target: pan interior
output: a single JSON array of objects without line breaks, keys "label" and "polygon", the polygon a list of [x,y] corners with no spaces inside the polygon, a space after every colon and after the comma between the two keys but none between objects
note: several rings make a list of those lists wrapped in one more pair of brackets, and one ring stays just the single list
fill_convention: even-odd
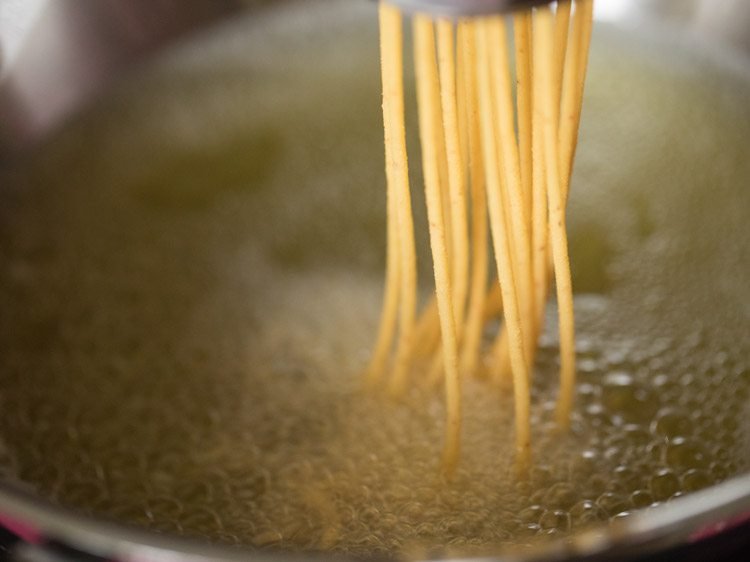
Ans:
[{"label": "pan interior", "polygon": [[[292,3],[236,23],[164,59],[72,125],[27,161],[1,170],[0,211],[0,471],[6,481],[68,507],[160,532],[249,547],[302,551],[331,550],[360,556],[488,553],[529,544],[648,508],[746,472],[750,466],[750,228],[750,83],[744,74],[679,37],[659,38],[603,26],[596,28],[569,216],[577,316],[579,381],[573,431],[559,436],[551,426],[557,371],[554,303],[550,304],[533,390],[535,467],[526,481],[518,481],[512,467],[512,404],[507,391],[489,391],[485,382],[466,381],[463,453],[455,483],[437,480],[444,410],[438,390],[416,390],[400,403],[361,391],[360,375],[376,330],[382,289],[385,207],[375,8],[369,2]],[[418,234],[426,232],[416,138],[409,139]],[[425,237],[419,235],[420,274],[429,293],[430,266]],[[414,100],[408,99],[411,129],[414,133]]]}]

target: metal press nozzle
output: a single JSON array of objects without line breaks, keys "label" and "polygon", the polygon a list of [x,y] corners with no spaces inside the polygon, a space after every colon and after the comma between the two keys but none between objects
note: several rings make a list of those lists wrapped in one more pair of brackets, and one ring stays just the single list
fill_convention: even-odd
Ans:
[{"label": "metal press nozzle", "polygon": [[442,16],[455,18],[465,16],[475,16],[504,13],[536,5],[548,4],[551,0],[419,0],[387,0],[392,4],[409,13],[424,13],[436,16]]}]

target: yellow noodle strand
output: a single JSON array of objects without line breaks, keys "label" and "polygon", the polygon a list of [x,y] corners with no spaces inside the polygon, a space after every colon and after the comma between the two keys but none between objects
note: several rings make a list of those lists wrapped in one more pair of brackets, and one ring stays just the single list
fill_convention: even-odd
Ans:
[{"label": "yellow noodle strand", "polygon": [[[468,243],[465,175],[458,118],[455,50],[453,25],[451,21],[440,18],[437,22],[438,65],[440,82],[440,95],[448,177],[448,186],[450,213],[451,220],[448,224],[452,246],[451,256],[454,316],[456,328],[457,339],[461,341],[468,281]],[[438,347],[428,372],[428,384],[439,380],[442,373],[442,348]]]},{"label": "yellow noodle strand", "polygon": [[467,374],[475,374],[478,365],[487,296],[488,255],[488,233],[485,182],[481,150],[476,68],[476,47],[475,26],[463,21],[461,25],[461,51],[465,57],[461,60],[464,97],[466,104],[472,208],[472,231],[471,235],[472,257],[471,287],[470,291],[461,364],[461,372]]},{"label": "yellow noodle strand", "polygon": [[561,95],[564,65],[566,54],[570,23],[570,19],[572,0],[567,0],[563,1],[558,1],[555,14],[554,33],[555,64],[554,79],[555,95],[559,99]]},{"label": "yellow noodle strand", "polygon": [[580,0],[576,2],[572,20],[572,30],[570,37],[563,78],[564,83],[562,91],[561,110],[561,120],[559,133],[561,173],[564,200],[567,201],[574,157],[576,149],[582,104],[584,84],[587,66],[593,16],[593,0]]},{"label": "yellow noodle strand", "polygon": [[[445,143],[444,126],[442,108],[438,98],[438,102],[433,109],[434,113],[433,117],[436,123],[435,132],[435,141],[437,159],[439,184],[441,191],[442,211],[446,232],[449,233],[449,241],[447,250],[448,263],[452,274],[453,253],[452,234],[453,230],[452,225],[453,219],[450,204],[451,200],[449,182],[449,175],[447,159],[447,151]],[[434,78],[434,86],[438,91],[438,97],[440,88],[439,81],[439,75],[436,71]]]},{"label": "yellow noodle strand", "polygon": [[513,15],[516,81],[516,94],[518,141],[520,156],[520,171],[522,188],[524,196],[525,214],[527,221],[527,230],[531,228],[532,199],[531,186],[532,162],[531,154],[532,146],[531,74],[530,46],[531,36],[531,15],[529,11],[519,11]]},{"label": "yellow noodle strand", "polygon": [[454,472],[459,457],[461,418],[461,391],[458,373],[456,331],[453,314],[452,291],[446,236],[446,225],[444,224],[442,195],[439,183],[439,150],[437,146],[438,128],[435,107],[440,104],[433,24],[427,16],[418,15],[413,18],[417,93],[424,180],[438,306],[443,346],[447,418],[446,423],[446,439],[443,457],[443,468],[448,475]]},{"label": "yellow noodle strand", "polygon": [[466,52],[465,54],[466,42],[464,37],[466,30],[465,22],[459,21],[456,25],[456,57],[457,61],[456,68],[456,100],[458,111],[458,121],[461,151],[461,158],[463,165],[464,183],[468,186],[469,178],[469,149],[468,103],[465,98],[466,94],[464,86],[466,79],[465,75],[466,67],[465,63],[466,59]]},{"label": "yellow noodle strand", "polygon": [[548,208],[558,303],[560,342],[560,393],[556,413],[557,422],[561,427],[568,428],[575,380],[575,342],[573,301],[569,262],[564,203],[559,171],[558,123],[555,119],[555,97],[553,77],[554,52],[553,47],[553,26],[551,13],[548,7],[537,8],[535,16],[534,38],[535,68],[539,82],[540,102],[543,120],[545,165],[547,172]]},{"label": "yellow noodle strand", "polygon": [[405,120],[403,74],[403,42],[402,19],[400,12],[395,8],[386,6],[383,10],[389,36],[389,46],[393,63],[388,65],[383,79],[384,89],[384,112],[387,111],[390,124],[390,141],[392,157],[391,171],[394,188],[399,251],[400,295],[400,333],[396,349],[391,388],[392,392],[398,394],[403,391],[411,360],[416,313],[417,289],[416,258],[405,133]]},{"label": "yellow noodle strand", "polygon": [[387,249],[386,278],[384,302],[378,334],[372,357],[368,366],[366,379],[371,385],[381,378],[392,345],[396,327],[399,299],[399,247],[397,218],[396,178],[397,174],[393,151],[394,124],[391,119],[391,107],[395,102],[394,97],[399,96],[398,89],[393,87],[392,80],[398,60],[402,59],[401,34],[401,16],[400,11],[382,2],[379,7],[380,42],[381,56],[381,69],[383,88],[383,112],[386,164],[387,192]]},{"label": "yellow noodle strand", "polygon": [[[513,125],[513,115],[514,111],[507,44],[508,40],[504,22],[500,17],[487,18],[490,47],[490,69],[494,88],[495,114],[498,121],[498,143],[502,190],[501,195],[504,199],[506,218],[510,226],[511,255],[520,309],[520,329],[524,332],[525,352],[528,364],[534,346],[528,326],[533,318],[533,303],[531,298],[532,276],[530,257],[529,221],[526,217],[523,190],[521,179],[519,152]],[[496,360],[493,379],[502,381],[504,364]],[[504,325],[495,345],[495,349],[502,355],[503,335]]]},{"label": "yellow noodle strand", "polygon": [[437,23],[437,36],[440,91],[447,165],[451,215],[452,247],[452,276],[454,315],[457,333],[460,339],[462,330],[466,295],[468,287],[468,235],[466,199],[466,191],[464,181],[464,166],[461,148],[458,117],[455,51],[453,22],[441,18]]},{"label": "yellow noodle strand", "polygon": [[514,385],[517,460],[520,466],[526,466],[530,461],[530,402],[528,372],[525,358],[518,300],[515,290],[515,283],[510,254],[509,226],[506,219],[501,195],[500,168],[497,143],[497,117],[493,103],[492,82],[490,63],[490,23],[486,21],[477,21],[477,65],[478,85],[481,119],[481,135],[492,237],[510,342],[510,351]]},{"label": "yellow noodle strand", "polygon": [[532,221],[533,225],[532,232],[532,256],[534,276],[535,311],[535,330],[534,337],[538,338],[543,329],[545,306],[548,294],[550,277],[549,272],[549,251],[548,200],[546,184],[546,172],[543,137],[544,133],[543,123],[544,113],[542,107],[542,97],[540,89],[540,81],[534,68],[535,77],[533,88],[532,104],[533,108],[533,161],[532,180],[533,200]]}]

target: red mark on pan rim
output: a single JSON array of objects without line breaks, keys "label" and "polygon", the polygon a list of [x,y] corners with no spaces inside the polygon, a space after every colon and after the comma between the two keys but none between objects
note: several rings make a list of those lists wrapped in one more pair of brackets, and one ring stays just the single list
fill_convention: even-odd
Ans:
[{"label": "red mark on pan rim", "polygon": [[689,537],[689,542],[696,542],[704,540],[740,526],[746,523],[750,522],[750,512],[748,512],[714,523],[705,526],[693,532]]},{"label": "red mark on pan rim", "polygon": [[23,540],[36,545],[42,541],[42,534],[33,526],[17,520],[4,514],[0,514],[0,525]]}]

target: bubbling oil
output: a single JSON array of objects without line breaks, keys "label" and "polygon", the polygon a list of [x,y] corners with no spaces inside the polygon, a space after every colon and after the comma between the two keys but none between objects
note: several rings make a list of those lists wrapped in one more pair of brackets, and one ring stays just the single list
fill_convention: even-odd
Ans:
[{"label": "bubbling oil", "polygon": [[[513,473],[512,401],[507,389],[488,391],[486,383],[466,379],[461,461],[453,482],[439,480],[444,413],[439,391],[415,388],[400,402],[362,391],[360,377],[376,327],[382,287],[384,200],[377,58],[377,28],[373,5],[323,1],[248,19],[168,58],[83,118],[23,165],[3,170],[0,214],[0,467],[4,479],[64,506],[160,532],[261,549],[337,552],[357,556],[421,556],[496,553],[656,507],[750,469],[750,359],[749,216],[750,80],[714,55],[692,52],[686,38],[652,38],[601,26],[595,37],[570,212],[570,233],[576,295],[578,383],[571,432],[561,435],[553,425],[558,359],[554,304],[549,307],[532,392],[534,466],[525,481]],[[349,49],[327,39],[334,24]],[[431,266],[425,257],[419,264],[426,280]],[[422,256],[428,256],[426,240],[417,241]]]}]

